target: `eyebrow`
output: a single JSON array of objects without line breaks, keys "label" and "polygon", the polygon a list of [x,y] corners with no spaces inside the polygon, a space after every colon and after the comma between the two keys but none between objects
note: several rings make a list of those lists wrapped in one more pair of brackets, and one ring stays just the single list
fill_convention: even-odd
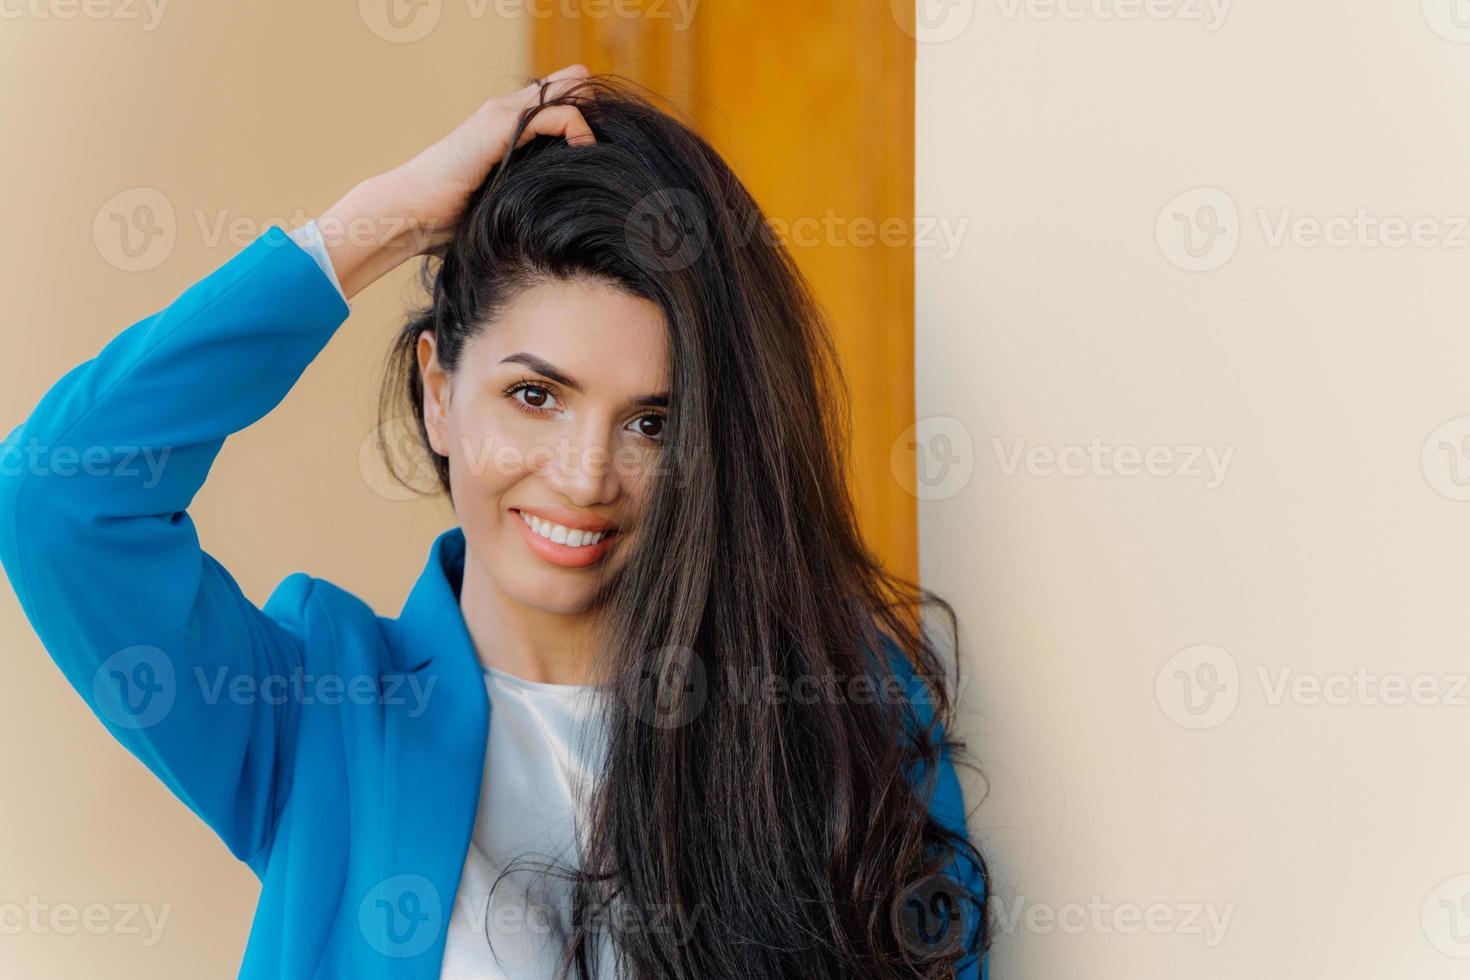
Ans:
[{"label": "eyebrow", "polygon": [[[529,352],[517,352],[503,358],[500,363],[519,363],[555,382],[579,393],[583,392],[582,386],[575,380],[547,361]],[[667,393],[652,393],[638,396],[631,400],[632,404],[641,406],[667,408],[669,399]]]}]

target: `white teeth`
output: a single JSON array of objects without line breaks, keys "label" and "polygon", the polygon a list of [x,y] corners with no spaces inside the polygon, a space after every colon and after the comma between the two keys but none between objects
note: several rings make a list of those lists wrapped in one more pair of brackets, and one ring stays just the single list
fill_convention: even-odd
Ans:
[{"label": "white teeth", "polygon": [[585,547],[596,543],[606,536],[606,532],[593,532],[569,528],[517,510],[521,518],[537,533],[550,540],[573,547]]}]

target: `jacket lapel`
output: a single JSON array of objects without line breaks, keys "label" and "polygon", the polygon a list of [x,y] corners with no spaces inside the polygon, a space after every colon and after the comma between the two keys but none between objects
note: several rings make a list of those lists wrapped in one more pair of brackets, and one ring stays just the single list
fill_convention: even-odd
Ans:
[{"label": "jacket lapel", "polygon": [[382,858],[377,882],[371,882],[359,908],[359,925],[369,943],[384,959],[388,977],[438,978],[446,933],[475,820],[487,744],[489,705],[481,669],[459,607],[457,593],[466,554],[463,532],[455,527],[437,537],[424,570],[408,598],[392,635],[400,670],[382,673],[384,708]]}]

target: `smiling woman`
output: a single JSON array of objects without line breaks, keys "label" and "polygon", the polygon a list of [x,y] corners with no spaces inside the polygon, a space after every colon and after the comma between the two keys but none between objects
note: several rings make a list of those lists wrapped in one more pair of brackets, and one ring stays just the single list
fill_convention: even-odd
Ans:
[{"label": "smiling woman", "polygon": [[[668,403],[668,326],[657,304],[603,279],[552,277],[544,276],[513,291],[493,317],[493,329],[481,329],[467,340],[448,329],[425,330],[415,320],[404,333],[398,370],[419,381],[423,395],[408,406],[421,414],[426,437],[475,559],[467,569],[462,595],[469,608],[496,609],[495,596],[554,614],[557,626],[536,632],[536,650],[517,650],[499,642],[493,649],[496,665],[538,679],[565,682],[581,674],[587,629],[596,621],[596,590],[628,548],[613,546],[636,537],[636,520],[656,470]],[[479,278],[493,290],[497,277],[535,275],[496,265]],[[471,619],[472,630],[505,637],[505,624]],[[584,547],[583,533],[615,528],[620,532]],[[416,360],[406,363],[411,340]],[[517,513],[537,518],[530,527]]]},{"label": "smiling woman", "polygon": [[[639,94],[575,67],[487,106],[414,160],[356,187],[323,216],[288,235],[276,228],[56,384],[5,444],[112,456],[115,446],[165,447],[170,462],[153,483],[115,465],[65,479],[44,465],[0,478],[0,560],[48,651],[100,718],[262,878],[242,977],[618,977],[717,980],[982,976],[987,942],[985,864],[968,839],[949,737],[952,686],[915,613],[931,596],[886,571],[862,541],[844,474],[847,395],[821,312],[775,236],[741,234],[766,219],[711,146]],[[268,413],[340,326],[356,293],[401,262],[422,254],[430,299],[393,338],[381,409],[410,412],[459,524],[441,534],[399,618],[385,619],[340,587],[298,572],[258,609],[199,543],[187,512],[225,438]],[[246,696],[303,673],[374,697]],[[321,231],[366,224],[396,230],[377,243]]]},{"label": "smiling woman", "polygon": [[[594,953],[592,925],[612,902],[644,912],[721,895],[719,912],[687,943],[642,930],[619,935],[618,953],[638,976],[935,976],[967,951],[953,943],[916,951],[877,909],[903,911],[911,890],[945,868],[944,847],[971,851],[967,887],[942,895],[944,909],[973,904],[969,921],[982,936],[983,866],[968,846],[955,799],[947,822],[924,816],[926,790],[899,777],[914,762],[937,768],[948,797],[953,776],[932,742],[946,707],[945,680],[928,645],[901,612],[919,598],[883,570],[863,546],[842,474],[845,391],[822,316],[776,236],[748,233],[766,218],[717,154],[689,129],[621,86],[592,80],[546,103],[553,110],[575,105],[597,135],[591,146],[540,138],[508,157],[470,202],[432,283],[433,302],[405,323],[385,391],[384,414],[413,411],[468,542],[460,605],[480,653],[490,665],[538,681],[594,684],[610,697],[596,725],[601,755],[588,764],[605,776],[590,800],[576,867],[557,869],[573,884],[563,931],[569,957]],[[918,748],[905,743],[904,703],[854,698],[744,698],[719,677],[758,677],[766,690],[841,690],[852,677],[883,680],[904,669],[935,693],[941,711]],[[588,548],[573,534],[617,528]],[[646,720],[662,711],[679,723],[651,730]],[[473,466],[492,455],[510,465]]]}]

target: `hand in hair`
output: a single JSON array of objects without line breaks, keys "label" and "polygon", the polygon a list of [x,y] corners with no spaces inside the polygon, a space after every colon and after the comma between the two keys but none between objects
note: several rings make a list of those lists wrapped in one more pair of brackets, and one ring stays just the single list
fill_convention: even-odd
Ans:
[{"label": "hand in hair", "polygon": [[[439,254],[451,238],[469,199],[504,155],[524,111],[565,93],[589,77],[587,67],[576,63],[505,96],[489,99],[451,132],[404,163],[357,185],[318,219],[337,276],[348,299],[401,263],[423,254]],[[575,105],[557,104],[537,112],[521,132],[517,147],[538,136],[563,137],[574,146],[596,142],[590,127]]]}]

